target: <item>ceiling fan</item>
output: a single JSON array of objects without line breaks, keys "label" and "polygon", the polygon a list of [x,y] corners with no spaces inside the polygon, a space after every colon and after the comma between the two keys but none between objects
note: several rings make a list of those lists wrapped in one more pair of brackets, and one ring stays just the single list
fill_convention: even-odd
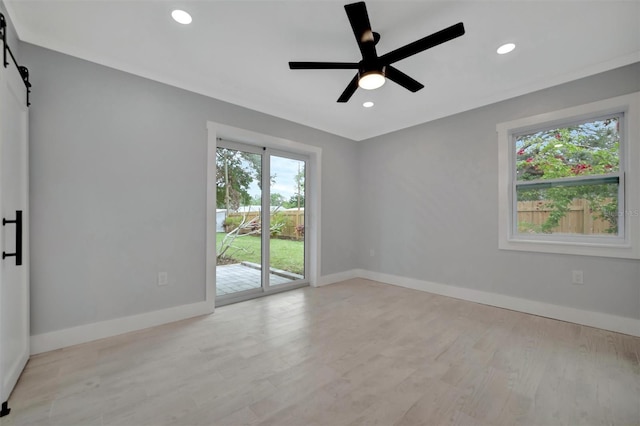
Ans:
[{"label": "ceiling fan", "polygon": [[416,92],[424,87],[422,84],[395,68],[391,64],[463,35],[465,31],[462,22],[456,24],[378,57],[375,46],[380,39],[380,34],[372,31],[365,3],[359,2],[344,6],[362,56],[362,61],[356,62],[289,62],[290,69],[354,69],[359,70],[336,102],[342,103],[347,102],[359,87],[370,90],[381,87],[387,78],[412,92]]}]

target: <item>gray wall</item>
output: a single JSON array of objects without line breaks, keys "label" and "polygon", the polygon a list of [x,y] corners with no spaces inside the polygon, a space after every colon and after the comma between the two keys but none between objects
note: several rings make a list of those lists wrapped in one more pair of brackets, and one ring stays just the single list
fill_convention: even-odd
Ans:
[{"label": "gray wall", "polygon": [[[30,65],[33,87],[30,128],[32,335],[70,327],[205,300],[205,244],[207,120],[317,146],[323,148],[322,200],[321,273],[325,275],[351,269],[357,263],[353,249],[355,217],[351,206],[356,188],[356,143],[310,128],[28,44],[22,44],[22,58]],[[170,285],[162,288],[156,285],[157,271],[168,271]]]},{"label": "gray wall", "polygon": [[[297,124],[27,44],[20,45],[21,62],[30,67],[34,87],[31,111],[31,178],[32,334],[41,333],[204,300],[207,120],[323,147],[322,202],[322,275],[358,268],[640,319],[640,265],[639,261],[501,251],[497,250],[497,150],[496,123],[640,90],[640,68],[637,64],[358,143]],[[571,269],[584,269],[585,286],[571,286]],[[161,270],[169,272],[170,286],[158,288],[155,275]]]},{"label": "gray wall", "polygon": [[[615,70],[368,140],[359,142],[359,208],[368,214],[359,216],[358,227],[359,267],[367,270],[491,292],[555,304],[640,319],[640,261],[604,258],[498,251],[498,148],[496,130],[497,123],[629,93],[640,90],[640,63]],[[584,286],[571,285],[572,269],[584,270]],[[369,248],[376,249],[375,257],[370,257]]]}]

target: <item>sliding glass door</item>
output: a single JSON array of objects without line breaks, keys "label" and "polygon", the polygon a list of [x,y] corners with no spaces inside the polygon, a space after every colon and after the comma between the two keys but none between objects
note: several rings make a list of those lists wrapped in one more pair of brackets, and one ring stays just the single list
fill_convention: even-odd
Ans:
[{"label": "sliding glass door", "polygon": [[258,150],[250,150],[247,146],[243,149],[235,149],[218,146],[216,153],[216,223],[217,227],[216,238],[216,279],[219,284],[216,289],[216,296],[218,297],[261,290],[263,284],[261,272],[262,258],[262,245],[260,239],[261,210],[262,198],[260,188],[261,184],[259,173],[263,154]]},{"label": "sliding glass door", "polygon": [[269,285],[274,286],[281,285],[305,279],[305,235],[304,231],[305,217],[305,176],[306,164],[305,160],[269,155],[270,162],[271,188],[270,198],[272,211],[270,215],[270,235],[268,248],[271,277]]},{"label": "sliding glass door", "polygon": [[294,154],[226,141],[218,141],[216,156],[216,223],[217,227],[216,250],[216,301],[218,305],[258,296],[267,293],[306,284],[307,260],[305,238],[305,191],[307,158]]}]

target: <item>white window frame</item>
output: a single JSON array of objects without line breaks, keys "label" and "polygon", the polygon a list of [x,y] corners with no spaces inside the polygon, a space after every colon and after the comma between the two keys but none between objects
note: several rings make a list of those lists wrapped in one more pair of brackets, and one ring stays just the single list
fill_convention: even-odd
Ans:
[{"label": "white window frame", "polygon": [[[630,94],[561,110],[501,123],[496,126],[499,146],[499,249],[621,258],[640,259],[640,92]],[[620,139],[620,147],[619,198],[620,227],[618,236],[605,236],[542,234],[527,234],[517,233],[517,213],[515,187],[516,172],[515,136],[536,131],[599,118],[622,113]],[[590,177],[581,177],[577,180],[588,180]]]}]

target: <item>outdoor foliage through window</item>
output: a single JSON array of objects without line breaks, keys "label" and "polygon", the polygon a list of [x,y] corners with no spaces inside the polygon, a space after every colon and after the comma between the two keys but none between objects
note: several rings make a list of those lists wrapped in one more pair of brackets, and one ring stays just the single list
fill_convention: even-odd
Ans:
[{"label": "outdoor foliage through window", "polygon": [[620,116],[612,116],[570,126],[543,130],[515,136],[516,162],[516,187],[518,214],[517,224],[519,233],[595,234],[604,235],[618,234],[618,193],[620,182]]}]

